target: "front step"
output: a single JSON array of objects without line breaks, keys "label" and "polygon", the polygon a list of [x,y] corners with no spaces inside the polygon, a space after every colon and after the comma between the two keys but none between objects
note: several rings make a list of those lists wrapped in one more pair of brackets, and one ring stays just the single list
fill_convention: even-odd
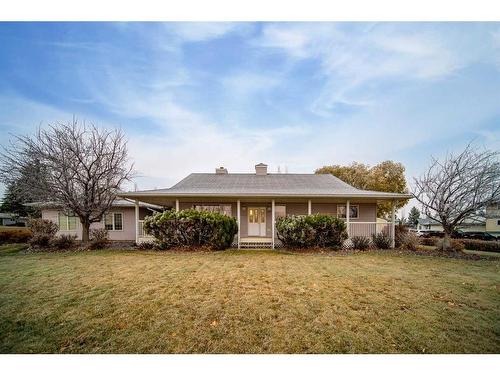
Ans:
[{"label": "front step", "polygon": [[240,244],[240,248],[243,249],[253,249],[260,248],[271,249],[272,247],[272,242],[268,241],[241,241]]}]

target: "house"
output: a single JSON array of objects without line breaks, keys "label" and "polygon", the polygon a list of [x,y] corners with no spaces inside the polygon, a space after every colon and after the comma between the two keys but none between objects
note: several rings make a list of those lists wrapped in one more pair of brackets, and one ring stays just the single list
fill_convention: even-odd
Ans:
[{"label": "house", "polygon": [[331,214],[346,221],[349,236],[368,236],[383,231],[391,235],[394,243],[394,207],[391,222],[377,222],[376,205],[378,201],[392,201],[394,206],[396,201],[411,198],[410,194],[403,194],[362,190],[353,187],[330,174],[280,174],[268,173],[267,165],[262,163],[255,166],[255,173],[229,173],[225,167],[216,168],[215,173],[192,173],[171,188],[119,193],[120,198],[134,200],[136,213],[135,218],[138,229],[135,233],[135,242],[141,242],[147,240],[142,231],[142,218],[140,205],[145,203],[165,207],[173,207],[177,210],[192,208],[202,210],[216,211],[236,218],[239,230],[234,245],[239,248],[252,247],[267,247],[274,248],[280,245],[275,228],[276,217],[288,215],[305,215],[317,213]]},{"label": "house", "polygon": [[[457,228],[457,233],[462,234],[475,234],[479,236],[491,238],[493,237],[500,238],[500,204],[496,203],[488,206],[483,214],[466,220]],[[443,228],[439,222],[429,218],[420,218],[418,221],[417,232],[425,234],[439,234],[443,232]]]},{"label": "house", "polygon": [[498,239],[500,238],[500,201],[492,204],[487,207],[485,211],[485,229],[488,234]]},{"label": "house", "polygon": [[[111,208],[100,223],[92,223],[90,229],[103,228],[107,229],[108,233],[109,239],[113,241],[130,241],[132,242],[136,240],[136,231],[142,229],[142,225],[139,229],[138,221],[142,223],[144,217],[156,211],[161,209],[161,207],[146,203],[139,203],[138,206],[133,202],[123,199],[116,199],[112,204]],[[82,227],[78,217],[69,215],[58,204],[51,202],[39,203],[30,203],[26,205],[37,207],[41,209],[42,218],[53,221],[58,224],[59,228],[58,234],[65,234],[76,235],[78,240],[82,238]],[[142,232],[138,232],[138,236],[145,237]]]},{"label": "house", "polygon": [[[467,219],[461,224],[457,228],[457,232],[462,233],[485,233],[485,219],[482,217],[475,217],[473,218]],[[417,226],[417,231],[422,233],[429,232],[444,232],[443,228],[441,224],[434,220],[429,218],[419,218]]]},{"label": "house", "polygon": [[0,213],[0,226],[25,226],[26,224],[26,220],[28,220],[24,217],[18,217],[20,216],[12,213]]}]

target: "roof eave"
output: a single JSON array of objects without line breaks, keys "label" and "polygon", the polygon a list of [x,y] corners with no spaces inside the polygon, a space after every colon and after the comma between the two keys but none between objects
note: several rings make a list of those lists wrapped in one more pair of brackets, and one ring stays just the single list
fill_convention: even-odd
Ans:
[{"label": "roof eave", "polygon": [[159,192],[146,192],[142,193],[138,192],[125,192],[123,193],[118,193],[117,195],[124,198],[157,197],[169,197],[173,198],[180,197],[231,197],[237,198],[238,197],[266,197],[273,198],[271,197],[294,198],[357,198],[388,199],[408,199],[414,197],[410,194],[389,193],[373,194],[346,193],[326,194],[298,194],[276,193],[187,193],[165,192],[157,193]]}]

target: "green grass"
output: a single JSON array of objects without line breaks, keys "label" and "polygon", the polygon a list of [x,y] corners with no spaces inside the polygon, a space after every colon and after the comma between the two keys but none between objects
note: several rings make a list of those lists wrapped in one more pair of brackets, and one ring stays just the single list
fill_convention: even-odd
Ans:
[{"label": "green grass", "polygon": [[409,255],[392,252],[371,252],[342,256],[291,254],[266,251],[232,251],[209,253],[184,253],[117,251],[24,255],[0,248],[0,352],[11,353],[284,353],[500,353],[500,261],[472,261]]}]

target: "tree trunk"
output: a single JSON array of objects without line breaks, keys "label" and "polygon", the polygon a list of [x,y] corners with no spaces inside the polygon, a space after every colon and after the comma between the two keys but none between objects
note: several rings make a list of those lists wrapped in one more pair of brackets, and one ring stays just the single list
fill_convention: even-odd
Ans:
[{"label": "tree trunk", "polygon": [[451,230],[447,229],[449,228],[444,228],[444,236],[442,244],[442,250],[446,252],[451,251]]},{"label": "tree trunk", "polygon": [[89,242],[89,238],[90,224],[88,220],[83,220],[81,221],[82,227],[82,242],[85,243]]}]

